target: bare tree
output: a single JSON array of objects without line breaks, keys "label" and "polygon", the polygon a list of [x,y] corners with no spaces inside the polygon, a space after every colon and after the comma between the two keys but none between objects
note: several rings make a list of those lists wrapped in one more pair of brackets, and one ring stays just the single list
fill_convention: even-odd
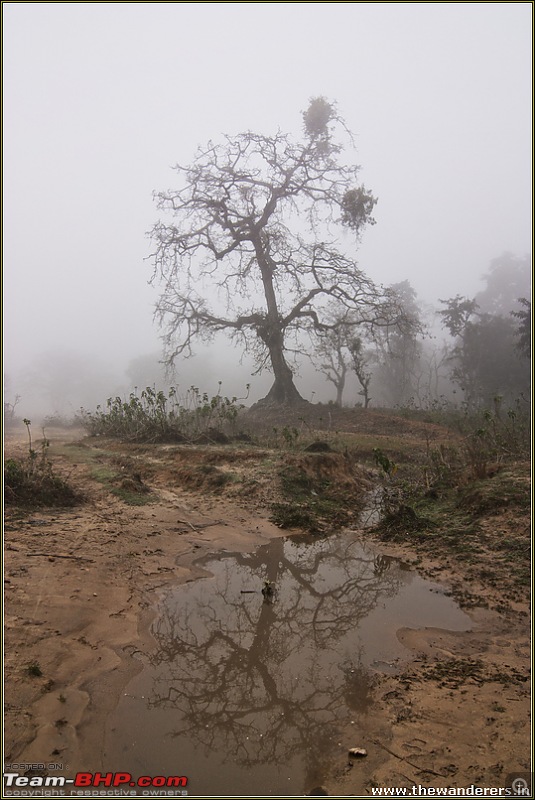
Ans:
[{"label": "bare tree", "polygon": [[[401,351],[400,342],[404,345],[404,355],[407,362],[407,342],[415,342],[416,334],[421,327],[416,314],[408,305],[399,287],[409,283],[405,282],[383,290],[381,302],[377,303],[372,314],[362,315],[361,310],[353,311],[340,306],[330,306],[325,317],[328,327],[324,332],[316,332],[315,361],[317,367],[335,387],[337,392],[336,404],[341,407],[348,371],[354,372],[361,387],[359,393],[363,398],[365,408],[370,407],[370,384],[374,375],[371,364],[384,368],[392,358],[392,343],[396,343],[397,349]],[[375,348],[365,347],[366,343],[373,344]]]},{"label": "bare tree", "polygon": [[495,397],[502,396],[508,403],[512,403],[526,392],[530,384],[530,364],[518,350],[517,330],[512,317],[480,312],[476,301],[458,295],[447,301],[439,301],[447,307],[438,313],[442,316],[444,326],[454,338],[454,345],[450,356],[452,380],[463,390],[465,403],[474,408],[492,404]]},{"label": "bare tree", "polygon": [[373,332],[378,367],[374,375],[374,391],[379,390],[390,406],[403,405],[411,401],[415,393],[420,369],[420,360],[422,347],[421,338],[424,334],[424,326],[421,315],[421,310],[416,298],[416,293],[407,279],[390,286],[390,291],[399,304],[399,319],[403,319],[403,324],[397,323],[380,328],[376,326]]},{"label": "bare tree", "polygon": [[358,167],[343,164],[341,138],[352,138],[332,102],[316,97],[303,115],[304,133],[300,142],[281,132],[271,136],[248,132],[226,138],[222,144],[209,143],[189,166],[175,166],[183,187],[155,194],[159,210],[172,214],[172,222],[158,221],[151,233],[154,244],[152,281],[160,279],[164,286],[155,313],[165,329],[166,357],[169,364],[180,354],[189,355],[194,339],[210,340],[217,332],[224,331],[257,357],[260,368],[269,364],[275,381],[263,403],[304,403],[295,385],[287,356],[290,337],[329,330],[324,317],[325,303],[334,300],[347,309],[358,309],[361,316],[373,318],[384,314],[383,294],[359,268],[355,261],[337,249],[334,228],[346,227],[359,238],[366,224],[373,224],[374,196],[358,183]]},{"label": "bare tree", "polygon": [[334,312],[332,316],[332,325],[324,334],[318,337],[315,352],[316,357],[315,362],[318,370],[324,374],[328,381],[332,383],[336,390],[336,406],[342,407],[346,379],[350,364],[350,356],[348,348],[348,343],[355,326],[348,318],[347,314],[338,314]]},{"label": "bare tree", "polygon": [[364,402],[364,408],[368,408],[371,400],[369,389],[373,373],[369,369],[372,357],[372,354],[364,349],[364,343],[361,337],[356,337],[350,342],[349,349],[351,354],[353,371],[354,371],[361,386],[361,390],[358,393],[362,395]]},{"label": "bare tree", "polygon": [[413,374],[413,383],[414,399],[420,409],[442,400],[446,400],[451,391],[451,382],[449,378],[450,367],[449,369],[450,349],[447,343],[443,342],[438,343],[431,341],[426,341],[421,344],[420,356],[414,365]]},{"label": "bare tree", "polygon": [[13,403],[4,400],[4,422],[6,426],[13,425],[16,421],[16,417],[15,413],[16,407],[22,399],[20,395],[16,394]]}]

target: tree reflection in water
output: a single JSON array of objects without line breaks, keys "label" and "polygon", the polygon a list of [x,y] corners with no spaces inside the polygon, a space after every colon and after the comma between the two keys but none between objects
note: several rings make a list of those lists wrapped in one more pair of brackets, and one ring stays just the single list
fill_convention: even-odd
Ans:
[{"label": "tree reflection in water", "polygon": [[[385,597],[395,595],[400,585],[399,569],[390,569],[391,561],[375,557],[345,534],[309,543],[280,538],[252,553],[228,554],[204,563],[214,577],[180,588],[168,596],[152,631],[158,646],[150,657],[155,675],[148,706],[178,710],[174,736],[186,737],[209,751],[225,752],[226,758],[247,769],[260,764],[287,764],[298,754],[303,762],[306,782],[321,780],[321,766],[333,746],[332,738],[338,724],[347,721],[349,711],[364,713],[368,705],[366,672],[360,665],[359,623]],[[260,590],[267,579],[276,587],[272,602],[265,601]]]}]

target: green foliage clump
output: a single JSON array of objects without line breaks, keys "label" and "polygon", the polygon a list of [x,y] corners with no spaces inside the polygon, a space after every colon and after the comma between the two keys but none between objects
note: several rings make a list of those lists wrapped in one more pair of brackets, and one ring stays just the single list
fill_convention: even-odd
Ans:
[{"label": "green foliage clump", "polygon": [[373,453],[375,462],[377,466],[381,468],[384,473],[389,476],[394,475],[397,470],[397,465],[379,448],[373,448]]},{"label": "green foliage clump", "polygon": [[475,458],[500,461],[501,462],[514,460],[518,458],[530,458],[531,440],[530,418],[528,404],[519,400],[505,409],[502,396],[498,395],[493,398],[492,407],[479,412],[465,423],[468,428],[465,447],[468,457],[473,462]]},{"label": "green foliage clump", "polygon": [[241,406],[235,396],[231,399],[217,394],[210,398],[207,393],[201,394],[198,388],[191,386],[182,402],[178,397],[176,388],[172,387],[167,394],[147,386],[139,396],[133,392],[127,400],[117,397],[108,399],[104,411],[99,405],[94,413],[82,409],[82,424],[91,435],[107,436],[135,442],[223,442],[228,441],[225,431],[234,429]]}]

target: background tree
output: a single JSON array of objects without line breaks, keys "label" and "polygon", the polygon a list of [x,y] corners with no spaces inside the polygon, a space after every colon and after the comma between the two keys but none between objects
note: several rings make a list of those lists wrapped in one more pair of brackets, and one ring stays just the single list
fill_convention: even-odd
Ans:
[{"label": "background tree", "polygon": [[79,411],[81,406],[93,407],[102,402],[111,394],[121,393],[122,387],[122,378],[113,367],[98,356],[85,354],[64,348],[37,353],[27,367],[19,373],[18,380],[23,398],[23,414],[31,417],[35,424],[37,418],[46,416],[70,418]]},{"label": "background tree", "polygon": [[451,383],[449,361],[451,353],[448,344],[443,341],[437,342],[435,337],[419,342],[419,355],[413,377],[414,401],[416,406],[422,408],[432,406],[438,402],[451,401],[456,392]]},{"label": "background tree", "polygon": [[416,366],[420,355],[421,345],[417,338],[422,329],[420,310],[416,301],[416,293],[407,280],[385,289],[384,296],[390,305],[390,312],[381,318],[364,317],[359,311],[353,312],[337,308],[330,311],[330,326],[325,332],[316,335],[316,355],[321,358],[317,366],[335,386],[337,391],[336,403],[340,407],[348,373],[355,373],[360,387],[359,392],[367,409],[371,400],[370,387],[373,381],[374,389],[390,404],[407,401],[416,383],[418,373]]},{"label": "background tree", "polygon": [[177,383],[173,368],[169,374],[161,360],[161,353],[156,352],[139,355],[129,361],[125,373],[128,379],[128,387],[130,391],[136,387],[142,389],[149,386],[157,387],[166,390]]},{"label": "background tree", "polygon": [[12,392],[11,387],[11,380],[9,375],[5,372],[4,377],[3,393],[4,401],[4,424],[8,426],[16,424],[17,419],[16,412],[16,408],[22,399],[20,395]]},{"label": "background tree", "polygon": [[383,328],[374,326],[374,336],[377,352],[378,369],[374,372],[374,391],[380,392],[384,402],[390,407],[407,404],[416,394],[422,345],[420,338],[424,329],[416,292],[407,279],[390,286],[389,290],[397,305],[403,324],[388,325]]},{"label": "background tree", "polygon": [[452,337],[456,337],[463,338],[465,330],[475,316],[478,305],[475,299],[470,299],[457,295],[449,300],[438,300],[441,304],[446,305],[444,309],[438,312],[442,319],[442,324],[449,332]]},{"label": "background tree", "polygon": [[452,378],[462,389],[467,404],[474,407],[490,404],[496,396],[502,396],[510,404],[529,389],[530,376],[528,363],[518,354],[515,325],[511,315],[507,316],[479,313],[477,303],[473,300],[457,296],[447,301],[440,301],[447,306],[443,311],[439,312],[442,316],[444,325],[454,337],[454,346],[451,352]]},{"label": "background tree", "polygon": [[495,315],[507,316],[513,311],[519,310],[519,298],[531,296],[531,259],[528,255],[520,257],[506,251],[499,257],[492,260],[487,273],[483,277],[486,287],[476,295],[475,300],[479,308],[480,312]]},{"label": "background tree", "polygon": [[318,368],[335,387],[336,391],[336,398],[335,402],[337,406],[341,407],[343,402],[343,394],[345,387],[349,364],[347,345],[347,337],[345,329],[339,325],[329,330],[319,341],[317,349],[317,354],[320,358]]},{"label": "background tree", "polygon": [[344,391],[348,374],[351,369],[351,357],[350,346],[358,327],[358,323],[353,315],[338,308],[330,308],[328,317],[330,324],[329,328],[315,337],[314,362],[318,370],[324,374],[328,381],[334,385],[336,390],[336,405],[342,408]]},{"label": "background tree", "polygon": [[329,330],[323,316],[327,302],[333,301],[370,319],[381,319],[393,312],[388,298],[364,275],[354,260],[338,250],[333,228],[347,227],[358,240],[366,224],[373,224],[374,196],[358,183],[358,167],[342,163],[342,144],[338,137],[352,140],[334,105],[323,98],[315,98],[303,115],[304,129],[301,142],[281,133],[269,136],[248,132],[226,138],[222,144],[207,143],[190,166],[175,168],[183,187],[156,194],[158,209],[172,214],[173,222],[158,222],[152,230],[154,271],[152,280],[161,279],[164,289],[157,306],[157,316],[165,328],[166,358],[170,363],[180,354],[189,354],[195,338],[208,340],[221,330],[240,341],[242,348],[252,350],[261,365],[269,364],[275,380],[264,402],[287,403],[302,402],[286,357],[290,336]]},{"label": "background tree", "polygon": [[531,313],[531,303],[526,297],[521,297],[518,301],[522,307],[517,311],[512,311],[510,315],[519,320],[516,327],[515,335],[517,338],[517,348],[523,355],[529,358],[531,357],[531,334],[532,330]]},{"label": "background tree", "polygon": [[368,408],[371,399],[370,394],[370,385],[373,374],[370,369],[370,366],[373,356],[370,350],[366,350],[363,341],[361,337],[356,337],[350,342],[349,349],[351,356],[352,367],[361,387],[359,393],[363,396],[364,408]]}]

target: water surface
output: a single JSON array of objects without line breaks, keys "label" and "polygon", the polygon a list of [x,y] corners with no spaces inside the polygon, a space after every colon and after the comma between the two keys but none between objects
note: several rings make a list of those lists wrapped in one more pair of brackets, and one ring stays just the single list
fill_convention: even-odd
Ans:
[{"label": "water surface", "polygon": [[[404,564],[362,544],[353,533],[347,532],[311,541],[310,537],[279,538],[251,553],[223,553],[200,563],[214,576],[169,589],[163,597],[152,630],[156,647],[143,657],[144,670],[129,684],[112,718],[106,741],[106,768],[129,771],[134,775],[185,775],[189,778],[188,795],[300,795],[321,783],[328,764],[339,744],[338,730],[351,721],[358,727],[360,717],[370,712],[369,681],[373,671],[395,671],[409,655],[395,636],[399,627],[437,627],[452,630],[469,630],[471,620],[435,585],[421,578]],[[274,597],[266,599],[261,592],[266,580],[275,587]]]}]

